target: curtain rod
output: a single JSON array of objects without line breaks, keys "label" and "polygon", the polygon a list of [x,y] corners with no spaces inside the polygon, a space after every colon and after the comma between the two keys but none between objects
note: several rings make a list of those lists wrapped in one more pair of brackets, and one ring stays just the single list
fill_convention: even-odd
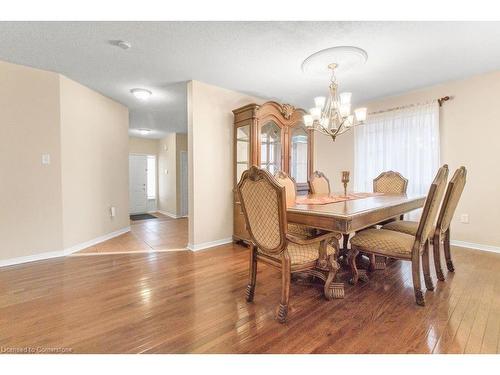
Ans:
[{"label": "curtain rod", "polygon": [[[415,103],[417,104],[412,104],[401,106],[391,108],[383,110],[367,113],[370,115],[378,114],[388,112],[394,111],[407,108],[413,107],[419,105],[424,104],[426,103]],[[438,101],[439,107],[442,107],[443,103],[447,101],[452,99],[453,98],[449,96],[445,96],[434,100]]]}]

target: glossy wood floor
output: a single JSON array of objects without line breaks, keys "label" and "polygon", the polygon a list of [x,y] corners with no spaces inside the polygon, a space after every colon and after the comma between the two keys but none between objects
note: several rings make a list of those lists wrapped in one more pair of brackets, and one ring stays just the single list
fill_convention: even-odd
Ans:
[{"label": "glossy wood floor", "polygon": [[414,302],[409,262],[394,261],[386,270],[373,273],[369,283],[346,287],[346,299],[325,301],[320,286],[296,282],[292,283],[289,321],[283,326],[273,319],[280,293],[280,273],[269,267],[259,264],[255,302],[249,305],[244,298],[247,279],[248,249],[235,245],[227,245],[215,249],[197,252],[170,252],[68,257],[8,267],[0,269],[0,347],[66,347],[77,353],[295,353],[499,353],[500,307],[500,254],[454,248],[454,256],[457,273],[447,275],[447,282],[438,282],[435,292],[426,292],[427,307],[419,307]]},{"label": "glossy wood floor", "polygon": [[158,213],[153,213],[158,219],[147,220],[131,221],[130,232],[124,234],[103,242],[82,250],[76,254],[99,254],[132,253],[186,249],[188,241],[188,219],[184,218],[174,219]]}]

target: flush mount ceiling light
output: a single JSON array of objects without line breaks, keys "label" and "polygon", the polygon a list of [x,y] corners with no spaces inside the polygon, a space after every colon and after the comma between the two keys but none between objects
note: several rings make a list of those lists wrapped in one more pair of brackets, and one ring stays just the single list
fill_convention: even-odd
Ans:
[{"label": "flush mount ceiling light", "polygon": [[152,94],[152,92],[146,89],[140,88],[134,88],[129,91],[138,99],[144,101],[149,99],[149,98]]},{"label": "flush mount ceiling light", "polygon": [[307,73],[314,74],[329,71],[330,75],[329,94],[328,98],[324,97],[318,97],[314,98],[315,107],[310,110],[309,114],[304,116],[304,122],[307,128],[309,128],[329,136],[335,141],[336,137],[346,132],[355,126],[363,123],[366,118],[367,108],[359,108],[355,110],[353,115],[351,112],[351,98],[352,94],[348,92],[339,93],[336,72],[340,70],[344,71],[349,70],[358,65],[366,63],[367,53],[360,48],[342,46],[344,47],[335,47],[320,51],[308,57],[302,64],[302,70]]},{"label": "flush mount ceiling light", "polygon": [[138,132],[142,135],[149,135],[147,134],[151,133],[151,129],[144,128],[140,128],[139,130],[138,128]]},{"label": "flush mount ceiling light", "polygon": [[131,48],[132,47],[131,43],[127,41],[120,40],[116,42],[116,45],[121,48],[125,50],[127,50]]}]

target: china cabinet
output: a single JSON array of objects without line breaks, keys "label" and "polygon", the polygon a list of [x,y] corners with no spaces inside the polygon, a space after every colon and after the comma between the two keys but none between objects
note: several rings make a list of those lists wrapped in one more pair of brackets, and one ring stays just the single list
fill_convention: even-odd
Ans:
[{"label": "china cabinet", "polygon": [[[295,108],[288,104],[281,104],[271,101],[260,105],[252,104],[233,110],[234,118],[234,188],[240,179],[243,172],[253,165],[266,169],[273,175],[280,170],[284,171],[294,178],[297,184],[298,194],[306,194],[308,190],[308,177],[313,171],[313,135],[312,130],[306,128],[303,122],[304,110]],[[233,236],[235,240],[247,240],[249,236],[245,226],[245,222],[236,189],[234,189],[234,227]]]}]

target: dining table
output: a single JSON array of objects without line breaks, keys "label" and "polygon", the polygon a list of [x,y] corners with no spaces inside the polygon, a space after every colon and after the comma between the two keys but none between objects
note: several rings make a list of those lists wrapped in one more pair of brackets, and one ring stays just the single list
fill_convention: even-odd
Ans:
[{"label": "dining table", "polygon": [[[340,248],[339,256],[346,256],[348,249],[348,241],[351,234],[384,222],[398,219],[402,215],[423,207],[426,197],[425,195],[400,194],[372,193],[350,193],[346,196],[341,193],[336,194],[312,194],[304,196],[299,196],[294,204],[287,207],[287,222],[300,224],[319,229],[343,234],[343,244]],[[360,270],[360,279],[366,279],[366,273]],[[342,288],[343,295],[343,285],[337,284],[336,288]]]}]

